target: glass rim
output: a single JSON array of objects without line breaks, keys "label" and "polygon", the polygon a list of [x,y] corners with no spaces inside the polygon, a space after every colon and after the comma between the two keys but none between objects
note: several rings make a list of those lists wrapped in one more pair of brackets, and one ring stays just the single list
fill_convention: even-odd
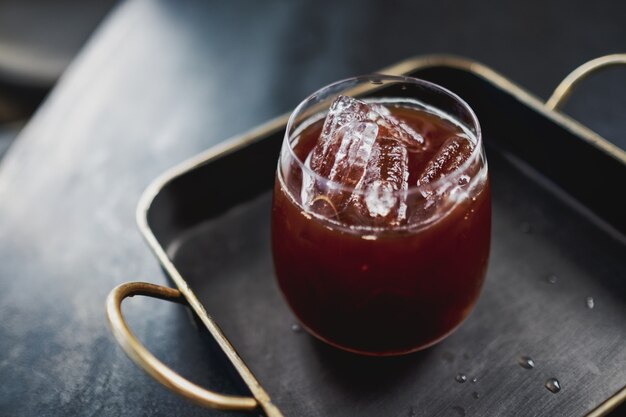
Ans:
[{"label": "glass rim", "polygon": [[[365,190],[359,190],[352,186],[347,186],[339,182],[332,180],[317,173],[303,162],[295,152],[292,145],[291,131],[294,127],[297,117],[309,103],[324,91],[345,83],[354,82],[358,84],[375,81],[385,81],[405,83],[423,86],[447,95],[460,104],[470,117],[472,126],[475,131],[476,143],[468,159],[452,171],[429,183],[408,185],[407,190],[394,190],[390,195],[405,194],[412,194],[422,191],[431,192],[467,170],[482,153],[482,132],[480,124],[476,115],[468,103],[459,96],[446,88],[439,85],[422,79],[400,75],[374,74],[363,75],[346,78],[329,84],[313,92],[300,102],[291,114],[287,122],[284,140],[287,141],[287,145],[291,158],[295,160],[301,170],[314,179],[330,185],[333,190],[362,194]],[[350,87],[340,91],[337,95],[350,90]],[[304,120],[310,120],[317,113]],[[318,112],[325,114],[328,109]],[[444,113],[449,113],[440,109]],[[281,168],[281,176],[283,175]]]}]

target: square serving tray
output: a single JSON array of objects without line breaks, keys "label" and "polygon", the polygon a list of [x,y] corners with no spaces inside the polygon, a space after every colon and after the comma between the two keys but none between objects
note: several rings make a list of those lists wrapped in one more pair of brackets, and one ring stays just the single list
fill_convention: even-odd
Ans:
[{"label": "square serving tray", "polygon": [[[463,97],[475,111],[482,125],[492,183],[493,205],[492,249],[486,281],[477,306],[461,327],[451,337],[422,352],[395,358],[362,357],[332,349],[293,326],[296,321],[282,298],[273,275],[269,231],[272,184],[287,117],[280,117],[249,133],[210,150],[164,174],[151,185],[140,202],[137,219],[142,232],[178,291],[143,283],[127,283],[110,294],[109,314],[115,336],[133,359],[164,385],[197,403],[216,408],[260,412],[272,416],[368,417],[373,416],[603,416],[626,398],[626,202],[622,194],[626,172],[626,154],[585,127],[554,110],[492,70],[471,60],[445,56],[428,56],[408,60],[381,71],[390,74],[405,74],[438,83]],[[126,328],[118,308],[123,297],[142,294],[188,303],[225,355],[226,364],[209,370],[214,381],[234,377],[227,369],[233,367],[248,387],[237,397],[212,393],[183,380],[146,351]],[[543,386],[549,378],[559,379],[561,391],[554,394]],[[532,357],[536,367],[527,370],[518,363],[520,356]],[[460,373],[468,378],[463,384],[455,381]]]}]

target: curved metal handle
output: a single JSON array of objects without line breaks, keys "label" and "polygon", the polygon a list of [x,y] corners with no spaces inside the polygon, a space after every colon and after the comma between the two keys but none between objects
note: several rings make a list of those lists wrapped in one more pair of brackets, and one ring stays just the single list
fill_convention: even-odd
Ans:
[{"label": "curved metal handle", "polygon": [[206,407],[225,410],[241,410],[250,411],[259,407],[256,399],[252,397],[231,396],[212,392],[192,383],[175,372],[162,363],[145,348],[128,328],[121,311],[121,303],[125,298],[140,295],[148,296],[179,303],[186,304],[185,300],[181,293],[175,289],[142,282],[129,282],[118,286],[111,291],[107,298],[106,305],[106,311],[109,324],[116,339],[129,357],[155,379],[167,388],[199,405]]},{"label": "curved metal handle", "polygon": [[564,103],[578,84],[583,80],[593,73],[606,68],[619,65],[626,65],[626,54],[613,54],[594,59],[580,66],[570,73],[557,87],[545,105],[551,110],[558,110]]}]

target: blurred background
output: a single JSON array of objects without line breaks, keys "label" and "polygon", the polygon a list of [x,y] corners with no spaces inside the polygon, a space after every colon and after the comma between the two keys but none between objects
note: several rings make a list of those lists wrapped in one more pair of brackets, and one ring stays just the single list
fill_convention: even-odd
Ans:
[{"label": "blurred background", "polygon": [[0,5],[0,159],[25,123],[59,78],[63,72],[97,26],[115,3],[113,0],[97,0],[85,2],[73,0],[50,1],[40,0],[1,0]]},{"label": "blurred background", "polygon": [[[283,104],[274,113],[287,111],[301,97],[323,84],[342,77],[373,71],[410,56],[428,53],[454,53],[476,59],[498,70],[542,97],[546,97],[566,73],[590,58],[625,50],[626,28],[622,20],[626,13],[626,1],[578,1],[556,0],[531,6],[524,1],[466,2],[458,0],[426,1],[330,1],[198,2],[136,1],[122,2],[116,13],[111,13],[117,2],[113,0],[76,1],[2,0],[0,4],[0,157],[17,136],[20,130],[86,43],[92,34],[105,31],[99,25],[122,28],[121,14],[145,14],[145,22],[138,21],[137,30],[156,31],[153,36],[195,36],[197,53],[220,61],[214,65],[218,71],[207,75],[207,79],[225,76],[246,78],[251,83],[266,83]],[[626,71],[616,68],[585,83],[566,109],[577,119],[594,121],[594,129],[620,146],[625,147],[623,112],[626,107],[626,94],[615,86],[626,86]],[[202,20],[205,33],[185,34],[185,19]],[[163,44],[164,52],[173,45]]]}]

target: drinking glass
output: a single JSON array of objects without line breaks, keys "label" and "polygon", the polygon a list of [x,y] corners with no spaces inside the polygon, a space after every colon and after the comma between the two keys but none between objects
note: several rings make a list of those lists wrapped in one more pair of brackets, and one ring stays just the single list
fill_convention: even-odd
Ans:
[{"label": "drinking glass", "polygon": [[[272,207],[272,250],[277,281],[286,301],[302,325],[310,334],[335,347],[365,355],[399,355],[423,349],[440,341],[456,329],[476,303],[485,276],[490,248],[491,204],[488,170],[479,123],[473,111],[461,98],[444,88],[429,82],[409,77],[369,75],[336,82],[315,92],[298,105],[289,119],[277,167]],[[371,105],[384,105],[397,115],[404,114],[406,125],[412,126],[427,142],[453,128],[473,144],[469,157],[457,167],[441,176],[410,183],[406,189],[383,190],[372,196],[372,192],[354,184],[325,176],[311,168],[311,154],[320,135],[325,118],[332,103],[339,96],[355,97]],[[359,201],[362,209],[367,203],[366,214],[349,205]],[[408,160],[420,160],[419,149],[416,154]],[[374,199],[374,214],[369,204]],[[424,155],[422,164],[429,162]]]}]

